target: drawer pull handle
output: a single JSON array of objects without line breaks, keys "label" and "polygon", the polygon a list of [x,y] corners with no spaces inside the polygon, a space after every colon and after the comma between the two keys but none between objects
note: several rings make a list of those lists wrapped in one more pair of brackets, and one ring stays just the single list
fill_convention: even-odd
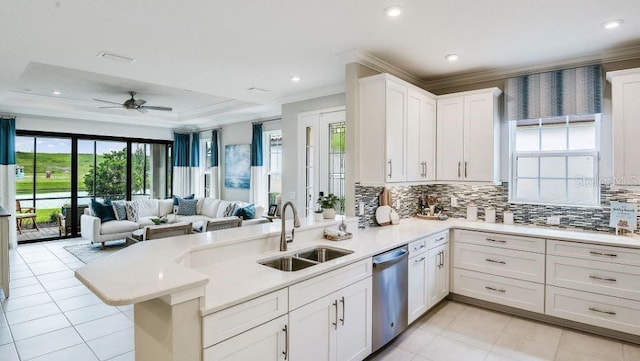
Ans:
[{"label": "drawer pull handle", "polygon": [[488,290],[504,293],[506,293],[506,290],[502,289],[499,289],[488,286],[486,286],[484,287]]},{"label": "drawer pull handle", "polygon": [[604,281],[616,282],[618,281],[614,278],[610,278],[597,276],[593,275],[589,275],[589,278],[592,279]]},{"label": "drawer pull handle", "polygon": [[419,263],[425,260],[425,257],[421,257],[421,258],[414,260],[414,263]]},{"label": "drawer pull handle", "polygon": [[587,308],[591,311],[605,314],[612,315],[616,315],[616,312],[610,311],[606,311],[600,310],[596,308],[592,307]]},{"label": "drawer pull handle", "polygon": [[284,355],[284,360],[286,360],[288,359],[289,347],[289,338],[288,329],[287,325],[284,325],[283,332],[284,330],[285,342],[285,346],[283,352],[282,350],[283,357]]},{"label": "drawer pull handle", "polygon": [[594,251],[590,251],[590,254],[599,256],[616,257],[617,257],[617,254],[609,253],[605,253]]},{"label": "drawer pull handle", "polygon": [[504,240],[499,240],[488,238],[486,238],[486,241],[490,242],[499,243],[506,243],[506,241]]},{"label": "drawer pull handle", "polygon": [[446,237],[441,237],[437,239],[436,242],[439,242],[444,240],[445,238]]},{"label": "drawer pull handle", "polygon": [[342,318],[340,318],[341,324],[343,326],[344,326],[345,320],[345,300],[344,296],[342,296],[340,301],[342,305]]},{"label": "drawer pull handle", "polygon": [[507,263],[504,261],[500,261],[487,258],[487,259],[484,260],[487,262],[496,263],[505,265]]},{"label": "drawer pull handle", "polygon": [[424,244],[421,245],[416,247],[415,246],[413,250],[416,251],[424,248],[427,246]]},{"label": "drawer pull handle", "polygon": [[333,303],[333,305],[335,308],[335,322],[332,323],[332,324],[334,327],[336,331],[338,327],[338,302],[336,299]]}]

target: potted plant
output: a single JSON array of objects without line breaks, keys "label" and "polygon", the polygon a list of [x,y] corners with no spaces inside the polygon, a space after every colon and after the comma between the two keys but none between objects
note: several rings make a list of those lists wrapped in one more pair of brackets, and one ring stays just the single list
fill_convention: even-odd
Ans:
[{"label": "potted plant", "polygon": [[323,210],[323,215],[325,219],[331,219],[335,218],[336,214],[335,206],[339,204],[340,201],[338,197],[331,193],[321,196],[317,199],[317,203]]},{"label": "potted plant", "polygon": [[319,222],[323,220],[324,216],[323,217],[324,210],[321,208],[319,208],[314,211],[314,220],[315,222]]}]

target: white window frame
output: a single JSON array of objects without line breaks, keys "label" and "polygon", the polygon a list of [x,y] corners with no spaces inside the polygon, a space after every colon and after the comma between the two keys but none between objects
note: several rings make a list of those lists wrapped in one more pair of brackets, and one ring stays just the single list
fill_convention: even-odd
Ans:
[{"label": "white window frame", "polygon": [[[281,144],[280,153],[280,172],[271,173],[271,163],[270,140],[271,134],[275,133],[279,133],[282,138],[282,129],[271,129],[273,130],[263,131],[263,164],[265,171],[265,180],[267,183],[265,188],[267,192],[266,196],[267,204],[269,200],[269,176],[273,174],[279,174],[282,183],[282,165],[283,149]],[[280,191],[282,197],[282,187]]]},{"label": "white window frame", "polygon": [[[599,165],[601,148],[600,143],[601,121],[601,114],[594,114],[595,126],[595,150],[566,150],[556,151],[516,151],[516,143],[515,138],[517,125],[517,121],[509,121],[509,188],[508,193],[509,199],[509,203],[520,204],[550,205],[554,206],[571,207],[594,207],[599,208],[601,205],[600,196]],[[540,177],[540,168],[541,164],[540,159],[554,157],[577,157],[580,156],[591,156],[593,160],[593,169],[594,171],[592,180],[593,184],[593,196],[592,201],[582,203],[569,201],[549,202],[542,201],[540,195],[540,180],[547,179],[552,179]],[[517,179],[538,179],[538,199],[519,199],[516,197],[517,187]],[[531,177],[517,177],[517,159],[526,157],[538,157],[538,167],[537,178]],[[568,166],[565,164],[565,177],[553,179],[564,179],[568,182],[572,180],[567,176]],[[539,140],[541,143],[542,139],[540,136]],[[569,136],[567,132],[567,141]]]}]

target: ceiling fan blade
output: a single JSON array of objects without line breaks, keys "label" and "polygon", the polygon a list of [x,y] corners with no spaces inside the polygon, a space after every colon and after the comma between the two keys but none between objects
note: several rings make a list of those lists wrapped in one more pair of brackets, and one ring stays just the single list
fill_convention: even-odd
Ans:
[{"label": "ceiling fan blade", "polygon": [[119,103],[105,100],[93,98],[94,101],[97,101],[111,104],[122,105],[122,103]]},{"label": "ceiling fan blade", "polygon": [[166,111],[172,111],[172,108],[170,107],[151,106],[141,106],[140,108],[153,110]]},{"label": "ceiling fan blade", "polygon": [[137,110],[137,111],[141,113],[146,113],[149,112],[145,109],[143,108],[145,107],[139,107],[135,109]]},{"label": "ceiling fan blade", "polygon": [[148,102],[147,101],[142,99],[136,99],[135,102],[136,105],[141,106]]},{"label": "ceiling fan blade", "polygon": [[102,109],[113,108],[122,108],[122,105],[118,105],[120,106],[110,106],[98,107]]}]

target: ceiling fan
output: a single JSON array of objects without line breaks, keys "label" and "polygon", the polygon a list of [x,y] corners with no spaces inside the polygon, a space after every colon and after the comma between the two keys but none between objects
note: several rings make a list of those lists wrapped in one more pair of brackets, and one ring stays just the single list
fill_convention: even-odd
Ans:
[{"label": "ceiling fan", "polygon": [[152,106],[146,106],[146,101],[142,99],[135,99],[136,91],[128,91],[131,98],[127,100],[123,103],[119,103],[100,99],[94,99],[92,100],[115,105],[111,106],[99,107],[102,108],[123,108],[131,110],[136,110],[142,113],[146,113],[149,110],[168,111],[172,111],[172,107]]}]

